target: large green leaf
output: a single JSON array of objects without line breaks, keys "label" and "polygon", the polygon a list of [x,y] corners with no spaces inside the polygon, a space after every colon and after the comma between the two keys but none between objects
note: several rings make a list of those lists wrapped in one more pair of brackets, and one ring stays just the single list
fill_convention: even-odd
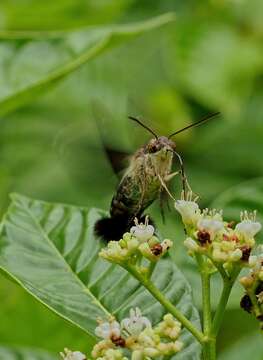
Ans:
[{"label": "large green leaf", "polygon": [[120,25],[104,27],[90,27],[82,30],[70,31],[33,32],[29,31],[21,32],[16,32],[4,31],[0,32],[0,80],[0,115],[6,114],[19,106],[31,101],[34,97],[58,82],[104,51],[122,42],[174,20],[174,14],[168,13],[161,16],[143,22],[127,25]]},{"label": "large green leaf", "polygon": [[0,360],[54,360],[58,359],[58,356],[56,356],[52,355],[47,352],[40,350],[31,349],[23,348],[12,348],[4,347],[0,346]]},{"label": "large green leaf", "polygon": [[[19,195],[12,195],[12,202],[2,224],[0,243],[0,267],[10,275],[23,287],[40,301],[58,314],[81,328],[93,337],[97,318],[113,314],[120,319],[127,315],[130,307],[139,306],[145,314],[151,318],[154,323],[158,323],[163,315],[164,310],[145,289],[122,268],[108,263],[98,257],[98,253],[102,245],[93,235],[94,223],[106,213],[99,210],[93,209],[89,211],[85,208],[36,201]],[[190,319],[200,327],[198,314],[192,303],[191,289],[182,274],[169,258],[159,262],[153,274],[154,282],[173,303]],[[185,347],[182,353],[175,358],[179,359],[199,359],[199,345],[185,328],[182,335]]]}]

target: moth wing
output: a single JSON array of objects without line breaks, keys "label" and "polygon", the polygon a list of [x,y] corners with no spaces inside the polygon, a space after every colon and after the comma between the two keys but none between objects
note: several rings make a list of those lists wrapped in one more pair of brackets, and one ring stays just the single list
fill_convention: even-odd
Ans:
[{"label": "moth wing", "polygon": [[131,154],[127,152],[116,150],[109,147],[105,144],[103,144],[103,148],[108,159],[115,174],[119,177],[121,177],[124,170],[128,167]]},{"label": "moth wing", "polygon": [[109,144],[115,141],[109,141],[109,136],[105,133],[108,127],[107,124],[114,124],[114,118],[110,111],[103,105],[98,101],[93,101],[91,105],[92,116],[95,121],[98,131],[101,144],[107,158],[111,166],[113,171],[120,179],[123,171],[128,167],[131,155],[133,155],[130,152],[114,148]]}]

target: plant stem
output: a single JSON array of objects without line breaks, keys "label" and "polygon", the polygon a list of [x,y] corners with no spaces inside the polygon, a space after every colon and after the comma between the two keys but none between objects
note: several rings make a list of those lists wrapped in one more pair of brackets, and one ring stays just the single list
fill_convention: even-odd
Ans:
[{"label": "plant stem", "polygon": [[152,275],[152,274],[156,266],[156,262],[151,262],[149,266],[148,277],[150,280]]},{"label": "plant stem", "polygon": [[229,279],[224,278],[224,284],[222,292],[218,306],[213,320],[212,330],[212,334],[215,336],[217,335],[219,330],[222,323],[222,322],[226,307],[231,291],[236,279],[240,272],[240,268],[238,268],[234,270]]},{"label": "plant stem", "polygon": [[180,321],[183,326],[189,330],[198,341],[202,344],[206,342],[207,340],[203,333],[199,330],[180,312],[162,293],[153,283],[150,279],[141,274],[134,266],[125,264],[124,268],[142,284],[156,299],[160,303],[164,306],[165,309],[169,312],[179,321]]},{"label": "plant stem", "polygon": [[202,289],[202,294],[203,316],[203,330],[204,334],[208,339],[207,343],[203,345],[203,354],[205,360],[216,360],[216,341],[215,337],[212,337],[211,332],[212,324],[211,301],[210,297],[211,292],[210,287],[211,274],[206,262],[200,254],[196,254],[196,259],[199,269],[201,275]]},{"label": "plant stem", "polygon": [[202,275],[202,281],[203,301],[203,315],[204,329],[204,333],[207,334],[208,334],[211,328],[212,319],[211,316],[211,312],[210,293],[210,274],[204,273]]}]

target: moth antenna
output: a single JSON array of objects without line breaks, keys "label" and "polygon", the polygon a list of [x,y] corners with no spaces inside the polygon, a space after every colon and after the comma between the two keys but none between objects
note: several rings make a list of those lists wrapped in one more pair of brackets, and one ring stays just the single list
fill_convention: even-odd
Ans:
[{"label": "moth antenna", "polygon": [[155,132],[154,134],[154,131],[144,124],[138,119],[132,116],[128,116],[128,118],[136,122],[141,125],[141,126],[147,130],[158,140],[158,136]]},{"label": "moth antenna", "polygon": [[186,130],[199,125],[209,120],[214,118],[215,117],[220,114],[220,112],[217,112],[210,114],[200,120],[185,127],[173,133],[168,137],[169,139],[175,135],[176,135]]}]

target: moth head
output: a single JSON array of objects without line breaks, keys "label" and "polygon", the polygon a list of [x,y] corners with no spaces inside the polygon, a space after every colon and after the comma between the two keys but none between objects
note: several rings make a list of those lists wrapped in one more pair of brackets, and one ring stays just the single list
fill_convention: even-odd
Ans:
[{"label": "moth head", "polygon": [[160,137],[151,139],[146,145],[145,148],[145,152],[151,154],[156,153],[162,150],[174,150],[176,146],[175,142],[171,140],[164,136],[162,136]]}]

